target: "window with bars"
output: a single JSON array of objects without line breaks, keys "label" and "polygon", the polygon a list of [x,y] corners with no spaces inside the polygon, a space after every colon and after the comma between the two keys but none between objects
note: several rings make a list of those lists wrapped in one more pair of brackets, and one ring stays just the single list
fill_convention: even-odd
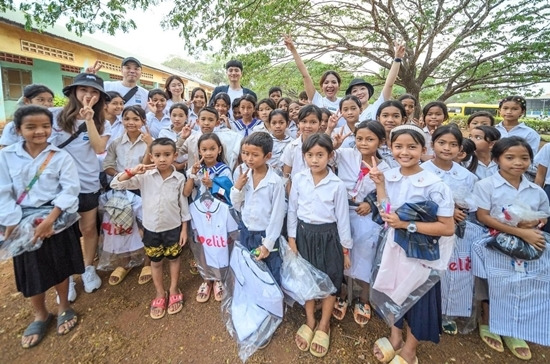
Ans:
[{"label": "window with bars", "polygon": [[5,100],[10,100],[17,101],[23,94],[23,90],[25,86],[32,84],[32,72],[27,70],[16,69],[6,68],[2,68],[2,75],[3,95]]}]

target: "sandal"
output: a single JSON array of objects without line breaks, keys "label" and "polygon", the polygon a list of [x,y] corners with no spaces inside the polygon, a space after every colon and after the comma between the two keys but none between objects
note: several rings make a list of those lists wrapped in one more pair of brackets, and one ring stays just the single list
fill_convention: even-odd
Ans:
[{"label": "sandal", "polygon": [[214,284],[214,296],[216,301],[221,302],[224,296],[224,287],[221,281],[215,281]]},{"label": "sandal", "polygon": [[[356,301],[354,305],[353,314],[355,322],[362,327],[363,327],[367,324],[371,317],[371,308],[369,304],[367,303],[362,303],[361,301],[357,300]],[[363,320],[360,319],[363,318]]]},{"label": "sandal", "polygon": [[303,324],[298,330],[296,334],[296,337],[300,337],[302,339],[306,342],[307,342],[307,347],[303,348],[300,347],[296,341],[296,343],[299,349],[304,352],[309,351],[312,340],[313,340],[314,334],[313,330],[306,324]]},{"label": "sandal", "polygon": [[190,268],[189,270],[191,274],[196,275],[200,274],[199,273],[198,265],[197,264],[195,260],[194,259],[189,262]]},{"label": "sandal", "polygon": [[388,363],[391,364],[418,364],[418,359],[419,358],[415,357],[414,362],[410,363],[406,361],[403,357],[398,354],[396,354],[393,359]]},{"label": "sandal", "polygon": [[[513,355],[522,360],[530,360],[532,356],[530,349],[528,345],[524,340],[511,337],[503,336],[502,337],[504,343],[512,353]],[[520,355],[517,351],[517,349],[526,349],[528,350],[528,354],[529,355],[525,356]]]},{"label": "sandal", "polygon": [[444,321],[442,325],[443,332],[449,335],[457,335],[458,331],[457,325],[455,321],[453,320],[447,320],[449,321]]},{"label": "sandal", "polygon": [[[312,341],[310,346],[310,350],[309,350],[311,354],[317,357],[324,357],[328,352],[329,347],[330,343],[330,330],[326,333],[320,330],[317,330]],[[314,350],[313,349],[313,344],[316,344],[320,346],[326,350],[323,352],[318,352]]]},{"label": "sandal", "polygon": [[[71,308],[69,308],[60,315],[57,318],[57,334],[60,335],[65,335],[74,329],[78,321],[78,318],[76,312]],[[75,320],[74,325],[70,327],[65,329],[65,331],[61,332],[59,331],[60,327],[71,320]]]},{"label": "sandal", "polygon": [[211,292],[211,288],[212,288],[210,284],[206,282],[203,282],[200,286],[198,292],[197,291],[196,301],[200,303],[204,303],[208,301],[210,297]]},{"label": "sandal", "polygon": [[[491,333],[488,325],[481,325],[480,323],[479,328],[479,334],[482,341],[492,349],[497,351],[498,352],[504,352],[504,348],[501,337],[500,335]],[[489,338],[500,343],[500,346],[498,347],[487,340]]]},{"label": "sandal", "polygon": [[347,311],[348,304],[347,300],[345,300],[341,298],[337,298],[337,299],[334,305],[334,309],[332,314],[334,318],[335,318],[340,321],[344,318]]},{"label": "sandal", "polygon": [[53,318],[53,314],[49,313],[47,318],[43,321],[34,321],[29,324],[23,333],[23,337],[27,337],[31,336],[36,335],[38,336],[36,340],[30,344],[25,344],[21,343],[21,346],[26,349],[31,348],[37,345],[41,342],[45,335],[48,327]]},{"label": "sandal", "polygon": [[152,280],[152,275],[151,266],[143,266],[138,279],[138,284],[142,285],[147,283]]},{"label": "sandal", "polygon": [[[155,320],[160,319],[164,317],[166,313],[166,304],[167,299],[166,295],[160,298],[155,298],[152,302],[150,308],[150,317]],[[154,314],[154,310],[155,308],[159,308],[163,310],[158,314]]]},{"label": "sandal", "polygon": [[396,355],[396,351],[393,347],[391,343],[388,338],[384,337],[377,340],[374,345],[376,346],[382,355],[382,359],[378,359],[375,354],[375,358],[379,361],[383,363],[387,363],[391,361]]},{"label": "sandal", "polygon": [[[130,271],[133,268],[126,269],[122,267],[117,267],[111,274],[108,281],[110,285],[115,286],[121,283]],[[117,278],[117,280],[113,282],[113,278]]]},{"label": "sandal", "polygon": [[[167,312],[170,315],[176,314],[180,312],[183,308],[183,295],[180,289],[178,294],[173,294],[169,296],[169,300]],[[171,311],[170,308],[178,303],[180,304],[179,308],[175,310]]]}]

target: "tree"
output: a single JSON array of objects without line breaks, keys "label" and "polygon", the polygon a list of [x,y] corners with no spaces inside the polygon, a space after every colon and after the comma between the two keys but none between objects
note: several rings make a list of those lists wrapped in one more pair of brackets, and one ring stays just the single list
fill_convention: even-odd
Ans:
[{"label": "tree", "polygon": [[[407,51],[396,83],[417,96],[424,87],[444,88],[438,98],[443,101],[456,94],[481,90],[508,89],[515,94],[518,88],[545,81],[550,77],[550,29],[547,25],[550,19],[550,0],[323,0],[173,0],[173,10],[167,15],[164,26],[179,28],[190,49],[207,49],[212,39],[220,39],[224,52],[265,50],[275,64],[289,60],[281,44],[280,34],[292,33],[296,46],[303,56],[315,58],[329,55],[333,65],[359,73],[366,73],[371,67],[389,69],[393,56],[393,39],[400,38],[407,43]],[[78,2],[69,10],[78,15],[76,19],[82,19],[80,6],[88,10],[84,13],[90,16],[89,23],[103,29],[129,26],[121,15],[125,6],[147,7],[150,0],[112,0],[103,5],[114,9],[104,20],[91,16],[88,3]],[[73,0],[55,0],[42,8],[48,11],[51,4],[75,4]],[[87,30],[86,25],[81,25],[79,29]],[[435,81],[427,86],[428,79]],[[375,76],[380,74],[376,69]]]},{"label": "tree", "polygon": [[164,65],[201,79],[216,85],[221,84],[226,82],[226,74],[224,70],[224,63],[218,60],[216,60],[209,62],[204,62],[200,61],[196,62],[190,61],[173,55],[171,58],[161,64]]}]

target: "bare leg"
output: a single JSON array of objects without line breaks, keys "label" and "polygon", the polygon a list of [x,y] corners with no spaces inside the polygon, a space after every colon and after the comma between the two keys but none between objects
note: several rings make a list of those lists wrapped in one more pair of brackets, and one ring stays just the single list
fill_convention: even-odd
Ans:
[{"label": "bare leg", "polygon": [[[315,328],[315,324],[316,324],[314,315],[315,311],[315,300],[305,301],[306,321],[306,325],[313,331]],[[295,336],[295,340],[298,347],[304,350],[308,345],[308,343],[298,336]]]},{"label": "bare leg", "polygon": [[[64,312],[70,308],[70,303],[68,299],[69,279],[68,278],[59,284],[55,286],[55,288],[59,297],[58,314],[59,316]],[[76,317],[71,320],[66,322],[58,328],[58,333],[65,333],[69,331],[76,325],[78,318]]]},{"label": "bare leg", "polygon": [[[332,312],[336,298],[335,296],[330,296],[324,299],[323,298],[322,315],[317,330],[320,330],[328,334],[330,330],[330,321],[332,314]],[[319,353],[324,353],[327,349],[312,343],[312,350]]]},{"label": "bare leg", "polygon": [[[395,326],[392,326],[389,340],[394,350],[395,351],[400,349],[403,345],[402,330]],[[377,345],[374,345],[373,352],[377,360],[381,361],[383,360],[383,356],[381,351],[380,350]]]},{"label": "bare leg", "polygon": [[[169,261],[170,277],[170,295],[178,294],[179,292],[178,285],[179,277],[181,262],[181,257],[177,258]],[[181,301],[180,303],[175,304],[169,308],[171,313],[179,310],[182,305]]]},{"label": "bare leg", "polygon": [[[151,262],[152,277],[156,292],[155,298],[161,298],[165,297],[165,292],[163,284],[163,262],[162,260],[159,262]],[[161,308],[152,308],[155,315],[161,314],[162,310]]]},{"label": "bare leg", "polygon": [[80,213],[81,218],[79,221],[79,225],[83,240],[83,252],[84,262],[85,266],[89,266],[93,264],[93,261],[95,257],[98,244],[97,219],[97,208],[86,212]]},{"label": "bare leg", "polygon": [[[30,301],[35,313],[35,317],[34,321],[45,321],[48,317],[49,313],[47,310],[45,303],[45,292],[37,295],[30,297]],[[23,346],[31,346],[35,343],[38,338],[38,335],[32,335],[28,336],[23,336],[21,342]],[[65,292],[65,300],[67,299],[67,295]]]},{"label": "bare leg", "polygon": [[416,355],[416,351],[419,343],[412,333],[409,327],[407,325],[407,333],[406,340],[399,355],[404,359],[410,364],[415,362]]}]

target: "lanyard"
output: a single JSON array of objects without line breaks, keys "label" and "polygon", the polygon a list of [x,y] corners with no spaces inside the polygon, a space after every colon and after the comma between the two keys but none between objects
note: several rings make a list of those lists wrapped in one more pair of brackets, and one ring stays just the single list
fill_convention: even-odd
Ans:
[{"label": "lanyard", "polygon": [[55,151],[51,150],[33,178],[19,197],[15,203],[19,205],[24,199],[28,194],[28,193],[36,182],[49,163],[55,152]]},{"label": "lanyard", "polygon": [[355,202],[355,197],[357,196],[358,192],[359,189],[365,176],[370,172],[369,168],[365,166],[361,166],[357,181],[352,191],[348,192],[348,193],[354,202]]}]

